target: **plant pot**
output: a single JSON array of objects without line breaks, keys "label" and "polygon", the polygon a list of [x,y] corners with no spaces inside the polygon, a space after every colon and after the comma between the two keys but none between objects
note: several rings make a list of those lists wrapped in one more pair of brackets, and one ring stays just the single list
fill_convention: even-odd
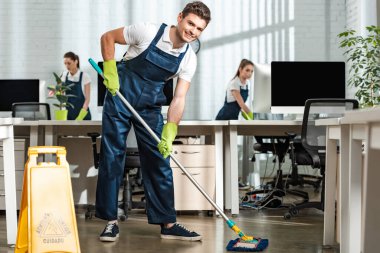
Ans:
[{"label": "plant pot", "polygon": [[55,119],[58,120],[67,120],[68,110],[56,110],[55,113]]}]

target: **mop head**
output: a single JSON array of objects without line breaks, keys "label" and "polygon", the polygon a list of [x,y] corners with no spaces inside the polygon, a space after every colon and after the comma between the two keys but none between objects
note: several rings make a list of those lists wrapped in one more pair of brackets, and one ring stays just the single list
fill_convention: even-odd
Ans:
[{"label": "mop head", "polygon": [[255,238],[254,240],[250,241],[245,241],[240,238],[238,238],[234,240],[231,240],[228,244],[226,248],[229,251],[248,252],[258,252],[262,251],[267,248],[268,244],[268,240],[266,239]]}]

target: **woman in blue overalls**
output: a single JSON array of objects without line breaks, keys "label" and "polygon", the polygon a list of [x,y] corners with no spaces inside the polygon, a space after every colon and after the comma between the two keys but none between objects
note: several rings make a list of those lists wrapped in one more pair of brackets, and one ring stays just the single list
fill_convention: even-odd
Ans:
[{"label": "woman in blue overalls", "polygon": [[74,84],[71,88],[67,93],[69,95],[73,95],[68,98],[68,102],[73,105],[73,107],[69,106],[67,107],[68,113],[67,120],[91,120],[91,114],[89,109],[90,95],[90,86],[91,80],[88,74],[79,70],[79,56],[72,52],[68,52],[64,54],[64,63],[68,71],[64,71],[61,78],[65,83],[67,85]]},{"label": "woman in blue overalls", "polygon": [[[161,225],[161,238],[170,239],[189,240],[193,241],[202,239],[200,235],[185,228],[176,222],[176,212],[174,206],[174,199],[173,178],[168,156],[184,106],[185,96],[190,83],[179,78],[177,84],[174,96],[168,112],[168,122],[164,125],[161,107],[167,101],[162,89],[166,81],[176,75],[183,59],[187,53],[195,55],[188,43],[196,39],[206,27],[210,18],[209,8],[201,2],[194,2],[188,4],[178,17],[178,26],[166,27],[165,23],[161,25],[155,35],[145,26],[139,26],[138,32],[134,29],[133,35],[129,33],[129,27],[116,29],[102,36],[102,53],[104,60],[104,68],[105,84],[108,89],[103,107],[102,128],[101,155],[96,196],[96,217],[109,221],[100,237],[100,241],[115,241],[119,235],[119,230],[117,222],[118,197],[119,187],[123,177],[126,145],[126,138],[133,124],[139,151],[147,209],[148,223]],[[117,64],[117,74],[114,56],[114,43],[124,44],[129,43],[137,47],[148,46],[145,50]],[[142,125],[115,94],[118,89],[122,94],[161,140],[159,145]],[[139,40],[135,41],[136,33]],[[157,44],[164,45],[161,49]],[[150,36],[154,37],[152,41]]]},{"label": "woman in blue overalls", "polygon": [[240,112],[242,112],[243,117],[248,120],[253,118],[253,114],[245,103],[248,97],[250,79],[253,72],[254,64],[250,61],[246,59],[242,59],[240,63],[239,67],[236,74],[233,78],[228,85],[226,93],[225,101],[223,106],[218,113],[215,120],[237,120]]}]

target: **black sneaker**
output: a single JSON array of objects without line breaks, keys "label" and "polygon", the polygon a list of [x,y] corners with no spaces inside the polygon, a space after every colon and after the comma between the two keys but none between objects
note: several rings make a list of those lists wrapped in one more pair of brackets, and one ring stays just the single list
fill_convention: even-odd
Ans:
[{"label": "black sneaker", "polygon": [[111,223],[113,224],[107,224],[104,230],[99,237],[100,241],[107,242],[112,242],[116,241],[119,236],[119,229],[117,224],[115,223]]},{"label": "black sneaker", "polygon": [[186,227],[177,223],[176,223],[170,228],[166,228],[163,226],[161,226],[161,238],[164,239],[184,240],[187,241],[198,241],[202,240],[202,236],[197,233],[193,231],[189,231]]}]

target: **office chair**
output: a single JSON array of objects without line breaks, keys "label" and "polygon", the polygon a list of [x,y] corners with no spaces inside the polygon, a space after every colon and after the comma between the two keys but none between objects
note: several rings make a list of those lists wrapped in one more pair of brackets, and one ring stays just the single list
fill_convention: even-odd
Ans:
[{"label": "office chair", "polygon": [[[290,185],[295,186],[299,186],[303,187],[305,184],[312,185],[317,192],[321,183],[322,177],[306,174],[300,174],[298,171],[298,165],[310,165],[308,154],[306,152],[303,148],[300,141],[295,133],[286,133],[285,132],[286,136],[275,136],[259,137],[255,137],[256,141],[253,147],[254,151],[261,153],[272,153],[275,157],[273,160],[274,164],[278,162],[278,168],[276,177],[271,181],[267,183],[267,185],[271,184],[273,188],[276,181],[277,183],[277,187],[282,189],[284,188],[289,188]],[[285,157],[288,152],[290,156],[291,166],[291,174],[282,174],[281,164],[285,162]],[[295,153],[300,155],[292,157]],[[252,157],[252,161],[255,161],[255,157]],[[265,139],[268,142],[264,142]]]},{"label": "office chair", "polygon": [[[296,189],[288,190],[290,182],[287,177],[285,180],[282,171],[282,165],[285,161],[285,157],[293,148],[293,141],[296,134],[289,134],[286,136],[255,136],[256,142],[253,147],[256,152],[263,153],[270,153],[274,155],[273,162],[278,164],[277,174],[272,181],[267,182],[263,189],[256,189],[252,191],[246,193],[246,195],[243,199],[243,201],[249,201],[249,196],[262,195],[266,196],[258,202],[254,201],[256,205],[263,207],[277,208],[280,207],[288,207],[284,206],[281,198],[287,194],[289,194],[303,198],[302,202],[306,202],[309,200],[308,193],[303,191],[297,190]],[[293,165],[295,161],[292,159],[292,167],[296,167],[296,165]],[[255,161],[255,154],[252,158],[252,161]]]},{"label": "office chair", "polygon": [[301,137],[301,143],[302,147],[305,152],[298,152],[296,147],[294,148],[295,152],[290,155],[297,160],[302,160],[306,163],[308,163],[315,169],[319,169],[322,177],[322,188],[320,201],[309,201],[291,205],[288,211],[284,215],[284,219],[289,219],[293,216],[297,215],[301,209],[308,208],[315,208],[324,211],[324,194],[325,178],[326,136],[326,126],[318,126],[314,124],[317,119],[337,118],[342,117],[347,110],[358,109],[358,101],[353,99],[308,99],[305,103],[302,126]]},{"label": "office chair", "polygon": [[26,120],[51,120],[50,109],[50,107],[48,103],[31,102],[18,102],[12,104],[12,117],[24,118]]},{"label": "office chair", "polygon": [[[292,163],[293,171],[292,169],[293,179],[288,179],[292,176],[282,174],[282,165],[285,161],[285,158],[290,148],[290,142],[294,139],[295,135],[289,133],[283,133],[286,135],[280,136],[255,136],[256,143],[254,143],[253,148],[255,152],[251,160],[253,163],[256,159],[254,155],[260,153],[271,154],[275,157],[272,160],[274,164],[278,163],[278,167],[277,174],[272,181],[266,183],[266,187],[270,185],[274,188],[277,183],[277,188],[282,189],[285,187],[287,188],[291,185],[302,185],[308,181],[300,183],[301,180],[294,180],[299,178],[298,173],[297,166]],[[261,114],[255,114],[255,118],[277,120],[283,120],[283,114]],[[286,176],[287,180],[282,179]]]},{"label": "office chair", "polygon": [[[119,215],[119,219],[123,221],[128,218],[128,211],[135,209],[146,209],[146,205],[143,188],[143,183],[141,171],[140,158],[139,153],[137,148],[127,148],[126,155],[124,175],[122,187],[123,197],[119,207],[123,210],[123,214]],[[88,133],[87,135],[91,137],[94,162],[94,166],[97,170],[99,167],[99,160],[100,156],[97,151],[97,147],[96,140],[101,135],[98,133]],[[86,219],[91,219],[95,208],[93,205],[88,205],[87,210],[85,216]],[[142,196],[139,202],[132,199],[133,195],[137,195]]]},{"label": "office chair", "polygon": [[[286,136],[255,136],[256,143],[254,143],[253,148],[256,153],[260,153],[271,154],[274,156],[273,163],[278,163],[278,167],[277,174],[273,181],[268,182],[267,185],[272,185],[273,188],[277,181],[277,187],[281,189],[283,188],[282,171],[281,167],[284,161],[287,151],[289,147],[289,138]],[[255,153],[250,161],[254,162],[256,160]],[[282,179],[276,180],[279,176]]]}]

